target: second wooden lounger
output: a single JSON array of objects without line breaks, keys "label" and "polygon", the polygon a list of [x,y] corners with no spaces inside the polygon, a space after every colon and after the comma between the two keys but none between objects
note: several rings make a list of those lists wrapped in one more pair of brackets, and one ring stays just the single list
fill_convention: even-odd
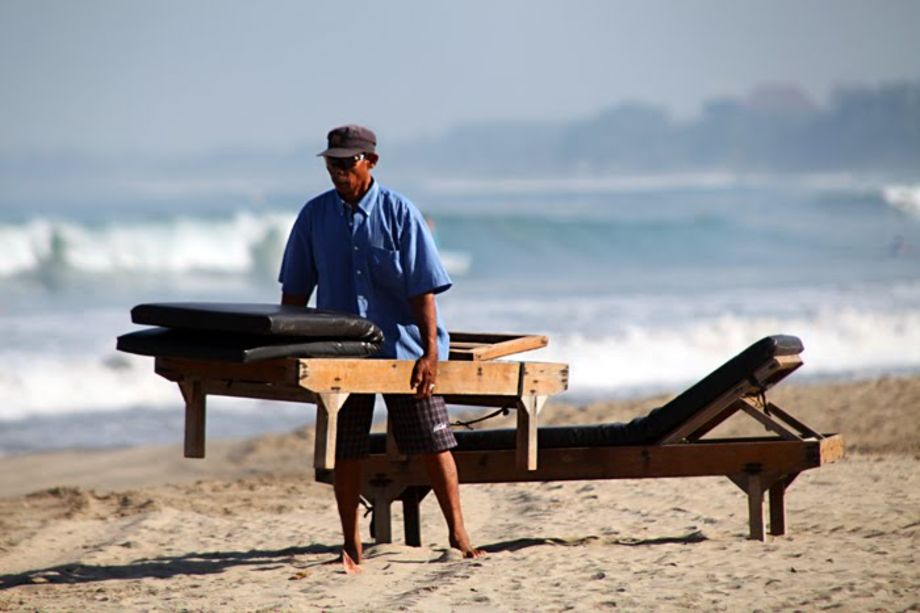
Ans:
[{"label": "second wooden lounger", "polygon": [[[537,481],[709,476],[727,476],[747,494],[750,538],[764,540],[763,494],[769,492],[770,534],[781,535],[786,532],[785,491],[800,472],[835,461],[843,456],[843,438],[838,434],[821,434],[766,400],[766,391],[801,365],[802,342],[793,336],[771,336],[758,341],[664,406],[626,424],[603,424],[592,426],[540,428],[538,432],[538,470],[525,470],[514,463],[515,430],[490,430],[457,432],[458,447],[454,451],[461,484]],[[391,542],[390,507],[395,500],[403,502],[406,544],[420,545],[419,503],[430,490],[421,462],[386,453],[386,438],[381,435],[372,436],[372,453],[365,471],[363,494],[374,507],[373,532],[378,542]],[[772,432],[771,436],[753,438],[701,439],[726,419],[741,411]],[[333,471],[316,470],[318,481],[332,483]]]}]

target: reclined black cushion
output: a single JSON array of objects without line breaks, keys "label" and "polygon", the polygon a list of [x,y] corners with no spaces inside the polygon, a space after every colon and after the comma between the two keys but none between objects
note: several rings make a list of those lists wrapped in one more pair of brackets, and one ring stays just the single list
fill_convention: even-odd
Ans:
[{"label": "reclined black cushion", "polygon": [[177,302],[173,303],[153,303],[137,305],[131,310],[132,322],[138,324],[201,331],[209,331],[269,336],[302,337],[343,340],[350,339],[380,343],[383,339],[383,333],[372,321],[354,315],[332,311],[278,304]]},{"label": "reclined black cushion", "polygon": [[[636,418],[627,423],[611,423],[594,425],[542,427],[538,429],[538,449],[558,448],[645,445],[654,444],[740,383],[747,380],[761,367],[775,356],[796,355],[803,351],[802,341],[795,336],[777,335],[764,338],[752,345],[665,405],[651,411],[648,415]],[[455,431],[458,446],[455,451],[482,451],[515,449],[517,432],[513,429]],[[385,452],[386,436],[374,433],[371,437],[371,453]]]},{"label": "reclined black cushion", "polygon": [[285,357],[360,358],[371,356],[379,349],[379,343],[365,340],[344,339],[346,340],[297,337],[230,334],[219,332],[199,332],[158,327],[133,332],[117,337],[117,350],[144,355],[244,363]]}]

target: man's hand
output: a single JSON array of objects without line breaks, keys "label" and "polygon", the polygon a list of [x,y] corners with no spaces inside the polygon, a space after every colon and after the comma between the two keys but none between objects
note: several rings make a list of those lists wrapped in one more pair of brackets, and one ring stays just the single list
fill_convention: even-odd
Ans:
[{"label": "man's hand", "polygon": [[437,377],[438,362],[435,356],[424,355],[415,362],[410,382],[411,386],[416,389],[415,398],[430,398],[435,389]]},{"label": "man's hand", "polygon": [[423,351],[423,355],[415,362],[410,382],[411,386],[416,389],[415,398],[427,398],[431,396],[435,388],[438,368],[437,324],[436,305],[434,296],[431,292],[410,298],[410,304],[414,313],[420,333]]}]

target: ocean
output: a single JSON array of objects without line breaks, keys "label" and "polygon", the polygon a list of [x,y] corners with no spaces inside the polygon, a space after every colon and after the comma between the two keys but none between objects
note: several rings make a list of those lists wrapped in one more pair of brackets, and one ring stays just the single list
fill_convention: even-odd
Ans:
[{"label": "ocean", "polygon": [[[439,306],[451,330],[546,334],[551,344],[527,358],[571,364],[570,390],[563,397],[572,402],[683,388],[765,334],[794,334],[804,339],[806,365],[795,378],[873,376],[920,371],[920,181],[885,181],[846,176],[746,176],[711,174],[534,181],[445,180],[395,187],[410,197],[429,218],[455,287],[439,298]],[[130,322],[129,309],[140,302],[177,300],[277,302],[277,266],[293,218],[310,193],[223,199],[200,186],[165,190],[154,197],[70,206],[0,206],[0,454],[67,448],[91,448],[181,441],[182,405],[177,387],[153,374],[153,359],[115,352],[115,336],[137,328]],[[209,398],[209,437],[243,436],[289,429],[313,422],[313,408],[289,403]]]}]

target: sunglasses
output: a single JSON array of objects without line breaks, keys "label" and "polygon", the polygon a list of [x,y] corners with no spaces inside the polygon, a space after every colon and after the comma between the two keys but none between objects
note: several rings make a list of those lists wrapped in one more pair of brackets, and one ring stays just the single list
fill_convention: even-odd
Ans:
[{"label": "sunglasses", "polygon": [[342,170],[349,170],[355,167],[358,161],[365,159],[365,154],[362,153],[351,157],[347,157],[343,158],[339,157],[326,157],[325,159],[327,167]]}]

